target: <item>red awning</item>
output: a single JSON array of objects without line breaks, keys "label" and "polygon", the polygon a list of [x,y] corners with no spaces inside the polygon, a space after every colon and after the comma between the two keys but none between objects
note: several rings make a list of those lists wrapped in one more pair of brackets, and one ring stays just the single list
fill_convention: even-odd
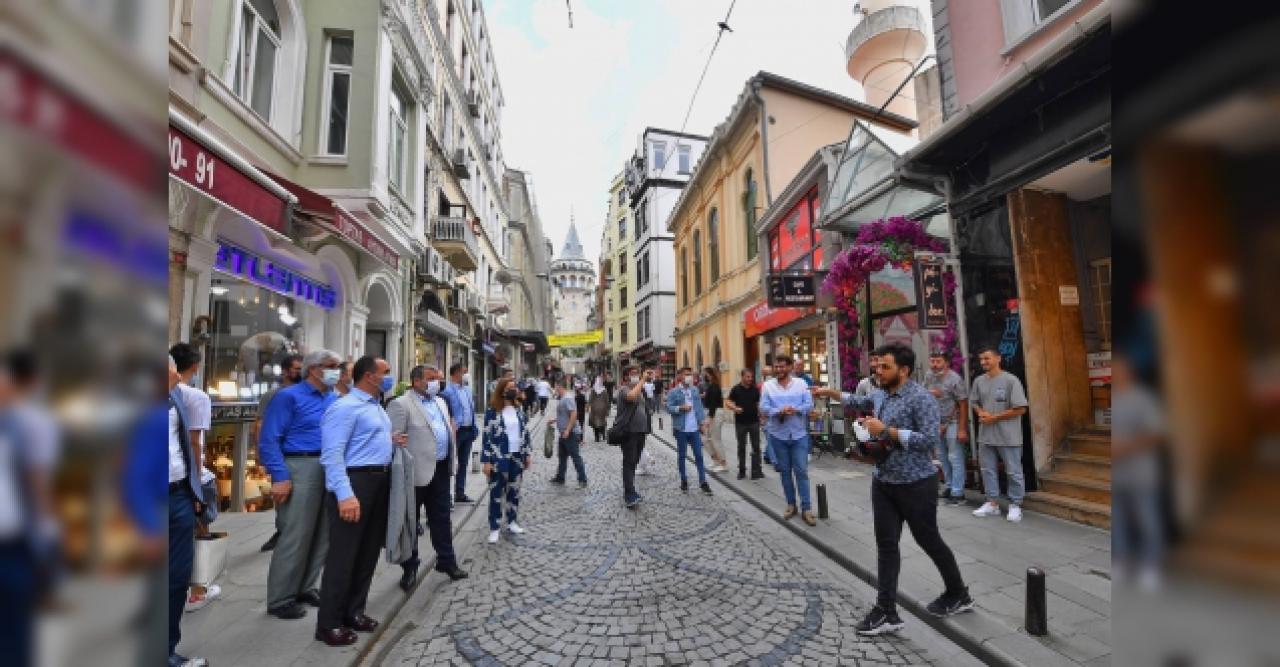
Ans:
[{"label": "red awning", "polygon": [[766,301],[761,301],[744,312],[744,328],[746,337],[752,337],[777,328],[815,312],[814,308],[789,307],[773,308],[769,307]]},{"label": "red awning", "polygon": [[355,246],[393,269],[398,269],[399,257],[394,251],[379,239],[351,213],[332,199],[277,175],[268,173],[271,178],[297,197],[299,210],[317,219],[331,231],[344,238]]}]

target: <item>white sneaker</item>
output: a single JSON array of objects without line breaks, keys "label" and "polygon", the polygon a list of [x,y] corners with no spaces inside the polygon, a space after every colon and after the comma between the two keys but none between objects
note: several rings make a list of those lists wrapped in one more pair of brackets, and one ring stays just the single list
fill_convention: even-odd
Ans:
[{"label": "white sneaker", "polygon": [[500,537],[500,530],[491,530],[486,541],[491,544],[499,542]]},{"label": "white sneaker", "polygon": [[973,511],[973,515],[977,517],[996,516],[1001,516],[1001,511],[999,505],[992,502],[986,502],[976,510]]},{"label": "white sneaker", "polygon": [[1010,522],[1020,522],[1022,518],[1022,511],[1019,505],[1010,505],[1006,518]]},{"label": "white sneaker", "polygon": [[507,528],[510,533],[518,535],[520,534],[524,534],[526,531],[515,522],[513,521],[508,523]]},{"label": "white sneaker", "polygon": [[212,584],[207,587],[205,596],[201,599],[196,601],[192,601],[189,595],[185,607],[185,611],[189,613],[200,610],[219,597],[221,593],[221,588],[216,584]]}]

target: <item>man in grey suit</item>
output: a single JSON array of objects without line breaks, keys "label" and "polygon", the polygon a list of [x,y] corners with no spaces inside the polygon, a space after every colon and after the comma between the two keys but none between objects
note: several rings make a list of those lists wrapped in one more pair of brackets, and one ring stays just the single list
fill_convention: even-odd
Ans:
[{"label": "man in grey suit", "polygon": [[[440,395],[444,385],[439,369],[429,366],[416,366],[410,372],[411,389],[387,405],[392,434],[408,434],[407,448],[414,462],[415,508],[425,507],[430,538],[437,555],[436,569],[456,580],[468,577],[467,573],[458,567],[452,544],[450,513],[451,476],[457,463],[456,426],[450,417],[446,403]],[[416,583],[419,560],[416,544],[411,558],[401,564],[404,572],[399,585],[408,593]]]}]

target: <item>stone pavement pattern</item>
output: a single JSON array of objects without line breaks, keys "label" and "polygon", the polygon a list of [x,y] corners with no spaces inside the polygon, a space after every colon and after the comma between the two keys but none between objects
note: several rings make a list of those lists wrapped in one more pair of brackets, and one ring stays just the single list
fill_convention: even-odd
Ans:
[{"label": "stone pavement pattern", "polygon": [[798,553],[798,540],[758,525],[763,517],[717,485],[718,495],[706,497],[694,487],[687,495],[679,491],[673,454],[651,439],[649,446],[660,462],[653,475],[636,477],[644,502],[634,511],[621,505],[620,450],[601,444],[584,444],[590,485],[584,489],[576,487],[571,465],[566,487],[549,484],[556,462],[540,455],[523,486],[519,523],[529,531],[520,537],[505,533],[497,545],[484,544],[484,518],[475,517],[476,543],[467,551],[472,578],[440,587],[426,613],[385,653],[384,665],[471,664],[748,664],[757,665],[808,664],[931,664],[939,659],[911,636],[862,638],[853,630],[875,593],[853,578],[836,578]]}]

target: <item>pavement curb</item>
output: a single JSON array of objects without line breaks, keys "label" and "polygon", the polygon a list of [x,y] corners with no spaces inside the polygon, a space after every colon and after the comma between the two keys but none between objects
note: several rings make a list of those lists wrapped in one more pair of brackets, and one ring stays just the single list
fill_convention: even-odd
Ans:
[{"label": "pavement curb", "polygon": [[[968,634],[945,619],[933,616],[926,609],[927,601],[922,601],[900,589],[897,602],[925,624],[956,644],[985,664],[1009,667],[1027,667],[1024,663],[999,648]],[[793,522],[783,519],[780,513],[721,478],[721,473],[714,473],[708,470],[707,475],[740,497],[816,549],[826,557],[871,586],[876,586],[876,574],[841,554],[835,549],[806,530],[802,529]],[[651,432],[651,436],[660,441],[674,452],[678,451],[673,442],[656,432]],[[982,614],[976,609],[969,613]]]}]

